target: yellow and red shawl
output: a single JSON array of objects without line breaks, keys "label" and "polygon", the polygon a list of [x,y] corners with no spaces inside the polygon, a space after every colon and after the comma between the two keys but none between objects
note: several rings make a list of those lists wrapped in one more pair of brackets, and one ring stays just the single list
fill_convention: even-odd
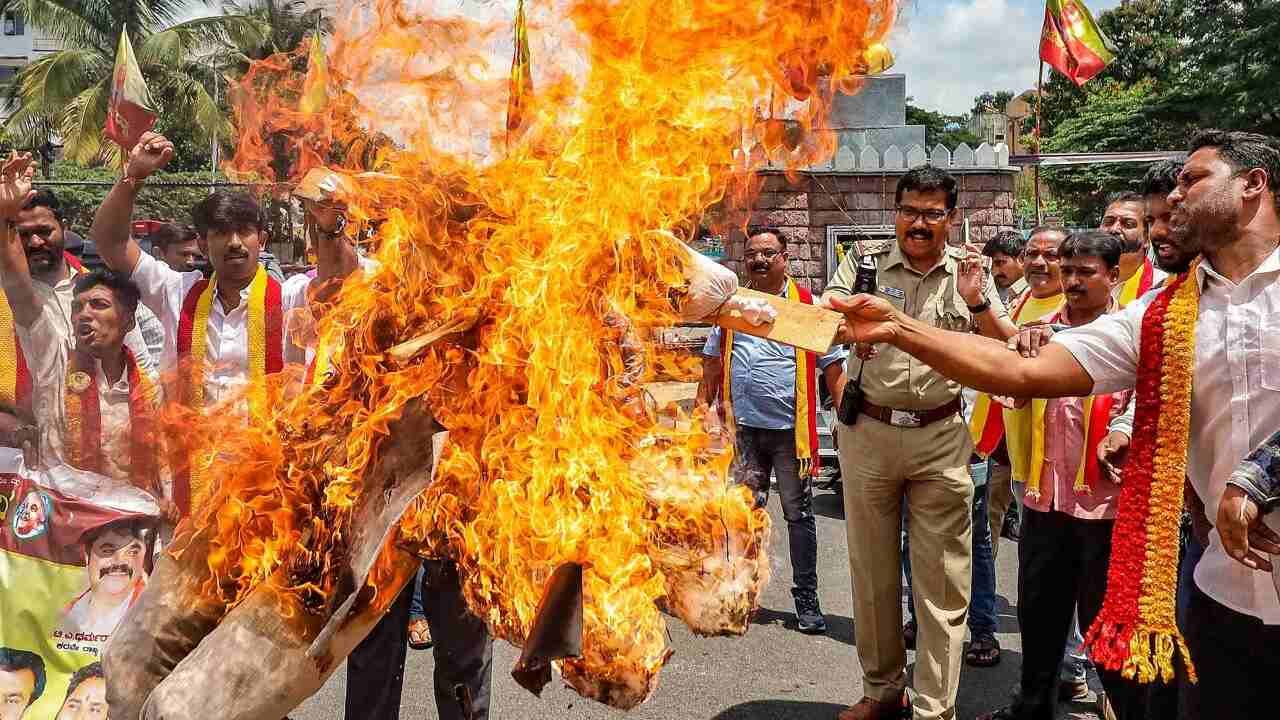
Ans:
[{"label": "yellow and red shawl", "polygon": [[[73,467],[107,475],[102,446],[102,419],[96,366],[92,359],[74,352],[69,361],[63,401],[67,419],[65,449],[68,464]],[[160,497],[159,465],[155,436],[156,386],[140,371],[134,353],[125,346],[126,374],[129,384],[130,451],[130,483],[156,496]]]},{"label": "yellow and red shawl", "polygon": [[[1081,457],[1073,487],[1075,493],[1090,494],[1097,486],[1103,472],[1097,454],[1097,447],[1108,434],[1112,413],[1118,402],[1117,394],[1106,394],[1086,397],[1083,404],[1084,440]],[[1027,496],[1039,498],[1041,491],[1041,481],[1045,457],[1045,418],[1048,401],[1043,399],[1032,399],[1029,406],[1030,430],[1029,454],[1025,453],[1018,460],[1010,455],[1011,462],[1016,466],[1026,462],[1025,474],[1017,476],[1025,483]],[[1060,311],[1047,320],[1050,324],[1065,321],[1064,312]]]},{"label": "yellow and red shawl", "polygon": [[[818,399],[816,383],[816,354],[796,348],[795,415],[796,456],[799,461],[800,477],[813,477],[820,468],[816,414]],[[729,422],[734,422],[731,392],[731,365],[734,334],[732,330],[725,329],[721,345],[721,356],[723,372],[722,398],[726,406],[725,414]],[[797,285],[792,278],[787,278],[787,299],[813,305],[813,297],[810,291]]]},{"label": "yellow and red shawl", "polygon": [[[247,310],[248,366],[252,400],[264,392],[267,378],[281,372],[283,368],[283,319],[281,286],[260,267],[250,284]],[[179,319],[177,350],[180,372],[185,375],[180,400],[189,407],[199,409],[205,405],[205,357],[207,353],[207,324],[212,304],[216,299],[216,273],[213,278],[199,281],[187,292]],[[183,516],[188,515],[194,502],[204,499],[209,488],[198,462],[174,462],[174,501]]]},{"label": "yellow and red shawl", "polygon": [[[27,413],[32,412],[32,380],[26,360],[16,333],[16,327],[11,308],[2,290],[0,290],[0,401],[11,405]],[[64,259],[74,270],[81,271],[85,270],[78,258],[64,251]]]},{"label": "yellow and red shawl", "polygon": [[1118,300],[1119,306],[1123,308],[1153,288],[1155,281],[1153,264],[1149,258],[1144,257],[1142,266],[1122,285]]},{"label": "yellow and red shawl", "polygon": [[1102,609],[1086,635],[1085,644],[1093,659],[1103,667],[1145,683],[1160,678],[1166,683],[1174,679],[1173,657],[1180,653],[1191,681],[1196,681],[1195,667],[1175,619],[1180,527],[1190,425],[1190,408],[1200,290],[1194,267],[1168,284],[1146,310],[1141,324],[1134,430],[1114,525],[1106,595]]}]

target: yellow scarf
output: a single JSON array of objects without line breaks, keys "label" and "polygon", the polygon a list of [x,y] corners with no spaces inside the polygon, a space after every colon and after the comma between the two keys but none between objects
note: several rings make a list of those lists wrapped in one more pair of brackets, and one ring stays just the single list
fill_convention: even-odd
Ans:
[{"label": "yellow scarf", "polygon": [[[811,477],[818,469],[816,417],[817,394],[816,383],[816,358],[813,353],[795,348],[796,373],[795,392],[795,433],[796,455],[799,462],[799,474],[801,478]],[[726,407],[726,417],[730,423],[734,423],[731,392],[732,376],[731,366],[734,332],[725,329],[722,344],[722,397]],[[786,288],[787,298],[795,302],[812,303],[812,294],[808,291],[798,287],[792,278],[788,278]]]},{"label": "yellow scarf", "polygon": [[[1012,456],[1015,443],[1025,439],[1029,443],[1029,427],[1013,419],[1014,425],[1010,428],[1010,411],[994,401],[987,393],[978,393],[970,420],[970,432],[977,452],[984,457],[995,451],[1001,440],[1007,438],[1010,433],[1018,432],[1019,438],[1007,439],[1009,452]],[[1017,326],[1042,320],[1058,311],[1065,300],[1061,293],[1045,298],[1035,298],[1028,288],[1016,302],[1011,319]]]},{"label": "yellow scarf", "polygon": [[[280,372],[283,366],[283,326],[280,285],[268,276],[264,268],[260,267],[249,286],[246,331],[248,342],[247,354],[250,389],[248,398],[251,413],[265,412],[268,407],[268,378]],[[207,345],[207,325],[212,306],[216,300],[217,274],[193,287],[185,300],[179,325],[178,350],[180,366],[186,372],[183,400],[190,408],[203,409],[205,402],[205,389]],[[207,459],[192,458],[186,477],[179,477],[175,493],[180,509],[185,513],[205,500],[209,492],[209,481],[205,474]]]}]

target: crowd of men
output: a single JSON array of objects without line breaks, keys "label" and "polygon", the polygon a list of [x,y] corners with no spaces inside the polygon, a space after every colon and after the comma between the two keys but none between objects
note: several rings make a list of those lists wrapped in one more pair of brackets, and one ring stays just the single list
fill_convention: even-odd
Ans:
[{"label": "crowd of men", "polygon": [[[1187,491],[1188,523],[1178,585],[1178,618],[1200,679],[1141,685],[1121,673],[1099,668],[1109,713],[1119,718],[1259,718],[1275,711],[1266,680],[1280,675],[1280,601],[1266,573],[1280,540],[1263,522],[1280,488],[1280,141],[1256,134],[1205,132],[1192,139],[1186,163],[1159,162],[1138,187],[1111,196],[1098,230],[1070,232],[1051,226],[1000,234],[981,248],[950,243],[958,215],[956,178],[930,165],[911,169],[897,182],[895,238],[855,249],[817,298],[790,278],[786,236],[771,228],[749,229],[744,260],[752,288],[844,312],[843,343],[821,357],[749,335],[715,329],[706,342],[699,400],[735,434],[737,477],[764,506],[775,478],[788,531],[797,628],[823,634],[812,488],[819,466],[816,421],[822,382],[835,404],[859,662],[865,697],[839,714],[842,720],[953,719],[962,663],[988,667],[1001,661],[995,618],[997,539],[1010,506],[1019,511],[1018,600],[1023,665],[1013,704],[984,716],[996,720],[1049,720],[1059,699],[1087,696],[1082,640],[1104,604],[1117,508],[1134,430],[1134,390],[1143,314],[1165,283],[1189,272],[1200,287]],[[148,132],[130,153],[90,230],[106,269],[87,271],[63,248],[66,230],[56,194],[33,190],[31,158],[13,155],[0,169],[0,279],[28,383],[15,382],[2,430],[35,424],[40,463],[66,463],[154,490],[169,528],[209,498],[209,481],[187,467],[169,467],[143,435],[162,399],[199,406],[233,403],[250,381],[310,358],[281,317],[367,264],[346,237],[341,203],[304,199],[316,271],[277,279],[260,262],[268,237],[262,209],[250,194],[218,191],[191,209],[194,227],[164,226],[148,255],[128,231],[137,194],[175,152],[165,137]],[[435,646],[435,699],[443,718],[487,718],[492,642],[483,623],[467,611],[452,564],[430,562],[348,661],[347,716],[379,720],[398,717],[406,648]],[[24,650],[5,648],[0,656],[1,700],[26,708],[44,691],[44,668]],[[66,703],[101,704],[108,690],[96,663],[74,677]],[[918,653],[908,694],[907,649]],[[913,617],[903,622],[904,577]]]},{"label": "crowd of men", "polygon": [[[191,469],[164,462],[147,430],[163,400],[246,411],[242,392],[254,378],[281,372],[287,362],[306,363],[309,351],[289,336],[293,324],[281,321],[291,310],[302,308],[325,286],[367,265],[341,231],[345,218],[341,203],[304,200],[316,271],[278,279],[261,262],[269,232],[257,199],[244,192],[216,191],[191,209],[194,228],[167,224],[153,234],[154,255],[144,252],[130,231],[134,202],[150,175],[173,158],[173,145],[162,136],[148,132],[127,156],[123,173],[95,215],[90,233],[106,268],[88,271],[64,247],[67,228],[55,193],[33,189],[30,157],[13,155],[0,167],[0,217],[6,222],[0,246],[0,280],[17,338],[14,363],[26,369],[2,409],[7,445],[22,447],[23,428],[36,427],[36,447],[26,446],[40,466],[68,465],[151,490],[162,505],[161,537],[210,496],[209,482]],[[492,641],[483,622],[467,612],[456,571],[448,562],[429,562],[379,625],[349,658],[347,717],[380,720],[398,717],[412,603],[435,630],[435,637],[416,635],[415,647],[434,646],[436,699],[442,719],[487,718]],[[42,657],[28,649],[3,648],[0,660],[1,718],[17,720],[46,688]],[[79,713],[82,706],[104,709],[108,691],[96,662],[74,676],[59,718],[106,717]],[[92,611],[87,594],[83,603],[82,614]],[[207,262],[209,277],[198,268]]]},{"label": "crowd of men", "polygon": [[[895,239],[855,248],[832,277],[819,301],[846,314],[845,338],[854,349],[842,374],[834,353],[819,359],[842,421],[835,425],[842,475],[857,646],[866,696],[840,714],[841,720],[954,718],[961,662],[982,667],[1000,662],[995,632],[995,556],[1006,510],[1018,506],[1018,611],[1023,655],[1013,703],[981,717],[993,720],[1052,720],[1058,700],[1088,698],[1083,634],[1097,619],[1106,594],[1115,520],[1134,426],[1136,369],[1143,314],[1168,281],[1187,272],[1200,287],[1184,530],[1177,588],[1177,617],[1200,677],[1141,685],[1123,673],[1098,667],[1107,718],[1257,718],[1275,715],[1275,702],[1267,682],[1280,668],[1280,599],[1269,575],[1269,554],[1280,553],[1280,541],[1261,519],[1280,494],[1280,363],[1280,250],[1280,140],[1252,133],[1205,131],[1191,139],[1186,164],[1167,161],[1152,166],[1138,186],[1110,195],[1098,230],[1072,232],[1056,225],[1000,234],[980,248],[948,243],[957,218],[957,181],[943,170],[925,166],[906,171],[897,185]],[[717,330],[704,348],[703,402],[722,400],[720,414],[736,425],[739,477],[764,503],[771,469],[776,478],[789,531],[798,629],[823,632],[810,556],[812,464],[797,462],[797,439],[803,439],[801,360],[783,346],[750,338],[726,343]],[[744,259],[753,288],[787,295],[787,238],[774,229],[752,228]],[[917,650],[911,694],[907,692],[907,649]],[[859,286],[869,258],[874,269],[872,290]],[[903,623],[903,577],[912,618]]]}]

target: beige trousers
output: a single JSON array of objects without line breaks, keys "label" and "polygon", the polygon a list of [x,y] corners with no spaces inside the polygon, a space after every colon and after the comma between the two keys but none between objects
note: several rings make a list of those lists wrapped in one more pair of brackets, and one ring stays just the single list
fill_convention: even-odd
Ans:
[{"label": "beige trousers", "polygon": [[902,587],[900,531],[904,508],[909,535],[916,616],[918,627],[913,709],[915,720],[954,719],[971,585],[971,546],[973,485],[967,467],[973,446],[967,428],[960,416],[922,428],[895,428],[863,415],[852,428],[838,423],[840,464],[842,470],[858,656],[863,669],[865,694],[880,701],[896,698],[906,686],[906,651],[902,636]]},{"label": "beige trousers", "polygon": [[988,480],[988,518],[992,541],[992,548],[993,560],[998,557],[1001,533],[1004,517],[1013,500],[1011,468],[1008,464],[989,463],[990,470]]}]

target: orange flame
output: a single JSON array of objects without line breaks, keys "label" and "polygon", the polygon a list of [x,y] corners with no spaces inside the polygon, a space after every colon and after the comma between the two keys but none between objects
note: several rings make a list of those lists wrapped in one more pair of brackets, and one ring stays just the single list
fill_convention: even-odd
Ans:
[{"label": "orange flame", "polygon": [[[529,129],[513,147],[503,148],[507,56],[497,47],[508,26],[447,14],[433,5],[377,0],[348,8],[330,47],[328,113],[300,113],[302,50],[256,64],[235,96],[240,141],[231,171],[267,182],[291,183],[319,164],[358,173],[347,201],[353,218],[376,221],[377,272],[349,280],[316,325],[321,345],[334,351],[329,374],[242,430],[220,427],[199,440],[222,478],[218,498],[192,526],[217,529],[208,560],[220,596],[238,600],[284,565],[293,568],[294,588],[320,602],[333,594],[352,512],[391,424],[414,398],[423,398],[452,435],[435,481],[401,522],[400,541],[457,559],[468,603],[501,636],[519,644],[528,632],[547,577],[564,561],[584,565],[584,655],[561,663],[564,679],[585,695],[625,708],[646,699],[669,652],[657,600],[701,632],[743,631],[767,574],[768,516],[727,479],[729,457],[697,422],[663,423],[635,402],[638,386],[618,379],[629,362],[622,324],[644,340],[677,321],[671,300],[687,269],[678,239],[690,237],[705,210],[731,192],[752,192],[754,171],[768,156],[797,168],[829,158],[835,142],[822,128],[834,91],[856,89],[865,49],[883,39],[896,17],[895,0],[578,0],[529,6],[539,92],[528,100]],[[392,346],[459,319],[477,322],[468,342],[434,344],[408,363],[387,356]],[[646,381],[659,369],[690,369],[675,353],[645,341]]]}]

